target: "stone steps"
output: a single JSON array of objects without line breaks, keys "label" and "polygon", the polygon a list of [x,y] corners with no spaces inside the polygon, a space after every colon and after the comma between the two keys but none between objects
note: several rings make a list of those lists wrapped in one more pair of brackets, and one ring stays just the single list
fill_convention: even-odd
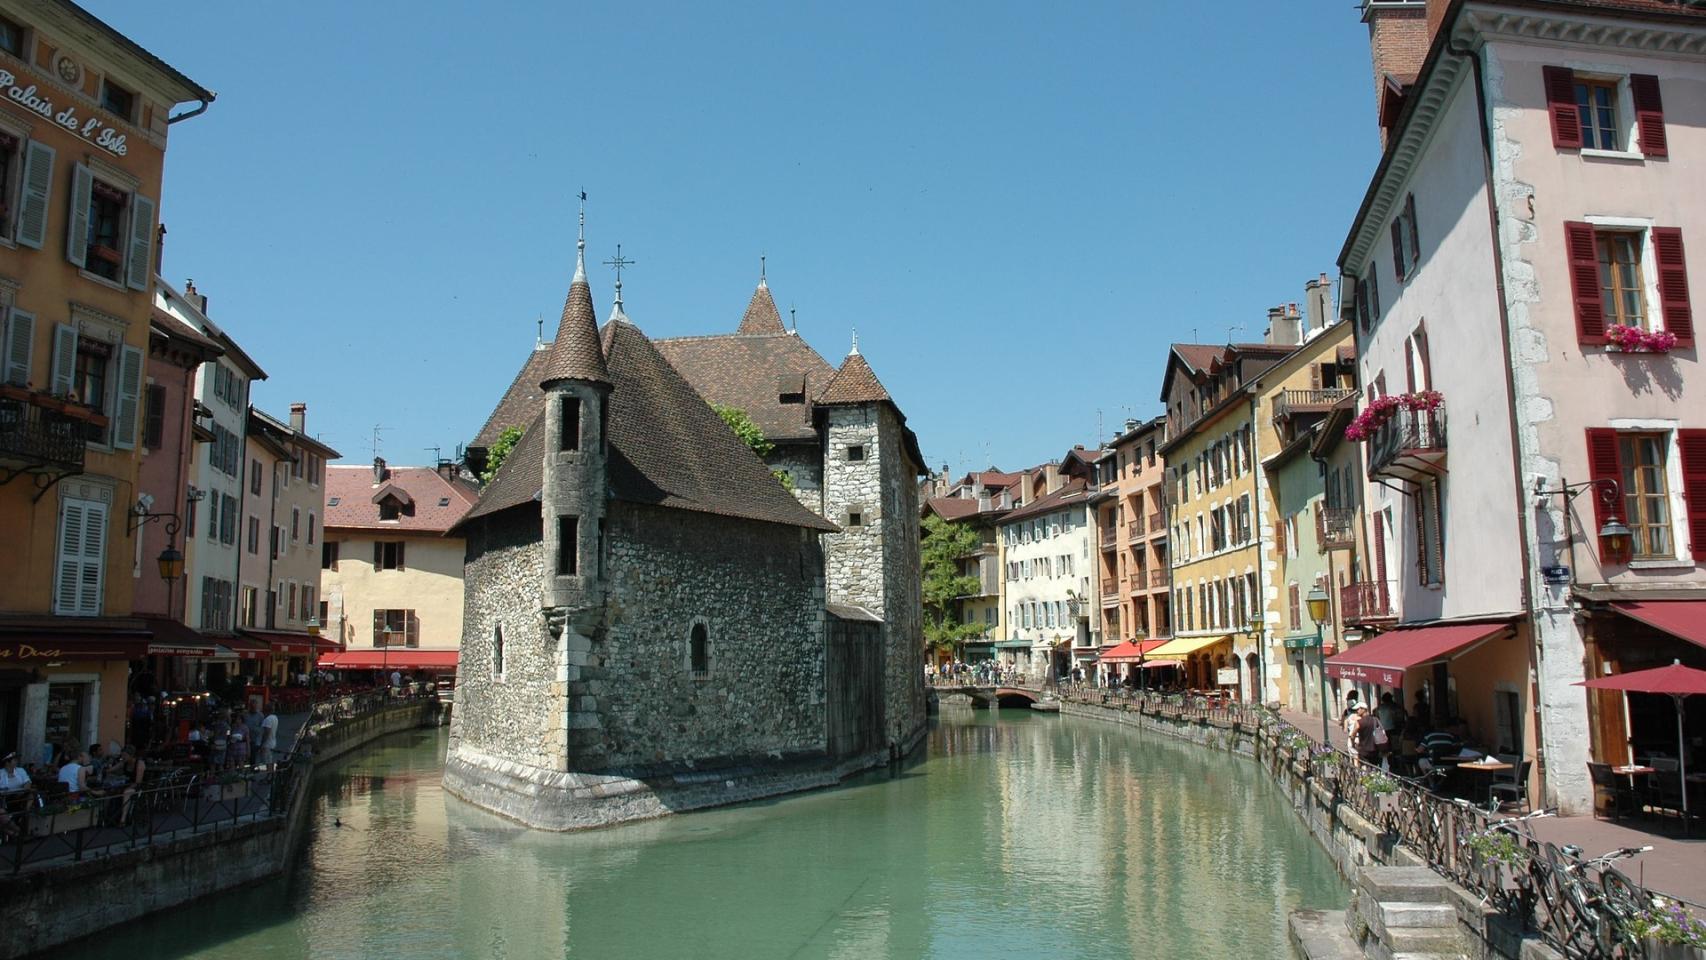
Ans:
[{"label": "stone steps", "polygon": [[1288,936],[1296,956],[1302,960],[1364,960],[1363,954],[1351,936],[1346,923],[1346,910],[1328,911],[1299,909],[1291,912],[1288,922]]}]

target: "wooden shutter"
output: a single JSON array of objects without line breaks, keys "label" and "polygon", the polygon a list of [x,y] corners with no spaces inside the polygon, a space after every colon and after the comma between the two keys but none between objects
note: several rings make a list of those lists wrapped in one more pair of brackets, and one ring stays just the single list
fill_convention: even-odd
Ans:
[{"label": "wooden shutter", "polygon": [[1706,560],[1706,429],[1678,430],[1678,442],[1682,465],[1684,499],[1686,503],[1686,522],[1689,540],[1688,549],[1693,560],[1700,561]]},{"label": "wooden shutter", "polygon": [[20,190],[20,207],[16,239],[18,244],[40,250],[43,246],[46,235],[55,151],[46,144],[31,140],[25,147],[24,168]]},{"label": "wooden shutter", "polygon": [[405,568],[404,556],[405,558],[405,541],[400,540],[396,542],[396,569],[402,572]]},{"label": "wooden shutter", "polygon": [[59,544],[58,579],[55,591],[55,612],[65,615],[93,616],[101,613],[104,582],[104,550],[106,519],[106,505],[91,501],[67,498],[62,507]]},{"label": "wooden shutter", "polygon": [[29,383],[33,348],[35,317],[29,313],[15,308],[10,311],[0,363],[4,365],[0,372],[0,382],[20,386]]},{"label": "wooden shutter", "polygon": [[385,611],[377,609],[373,610],[373,646],[378,647],[385,646],[387,639],[384,632],[385,624]]},{"label": "wooden shutter", "polygon": [[143,290],[147,288],[152,266],[152,242],[154,235],[154,220],[156,205],[154,200],[139,194],[133,194],[131,198],[129,246],[126,263],[126,285],[132,289]]},{"label": "wooden shutter", "polygon": [[[375,541],[373,555],[373,568],[376,572],[382,568],[383,552],[384,546],[383,542]],[[275,537],[277,528],[275,526]]]},{"label": "wooden shutter", "polygon": [[1288,552],[1287,548],[1286,525],[1284,520],[1276,520],[1274,524],[1274,538],[1276,553],[1281,556],[1285,556]]},{"label": "wooden shutter", "polygon": [[143,369],[143,355],[141,350],[131,346],[124,346],[120,352],[117,398],[112,426],[112,445],[119,449],[135,449]]},{"label": "wooden shutter", "polygon": [[[1594,507],[1594,533],[1613,517],[1621,517],[1622,509],[1618,497],[1608,503],[1601,491],[1611,489],[1603,481],[1610,481],[1617,484],[1616,488],[1621,494],[1622,475],[1617,430],[1603,428],[1587,429],[1588,459],[1591,479],[1597,482],[1590,492]],[[1602,539],[1599,544],[1599,556],[1602,564],[1620,563],[1628,561],[1627,551],[1614,551]]]},{"label": "wooden shutter", "polygon": [[1657,266],[1658,286],[1665,329],[1676,336],[1680,345],[1693,346],[1693,331],[1684,246],[1679,228],[1671,227],[1654,227],[1651,231]]},{"label": "wooden shutter", "polygon": [[1412,264],[1419,264],[1420,257],[1419,232],[1416,217],[1414,197],[1413,193],[1406,196],[1405,207],[1405,217],[1408,229],[1409,251],[1409,259]]},{"label": "wooden shutter", "polygon": [[1604,315],[1594,225],[1584,222],[1572,221],[1565,223],[1567,253],[1579,342],[1590,345],[1606,343]]},{"label": "wooden shutter", "polygon": [[1405,279],[1406,267],[1403,245],[1404,230],[1400,218],[1394,218],[1390,225],[1391,243],[1395,274],[1395,278],[1401,283]]},{"label": "wooden shutter", "polygon": [[70,194],[70,210],[67,227],[67,259],[78,267],[86,267],[86,259],[90,226],[88,217],[91,202],[94,179],[89,168],[81,164],[74,164],[72,187]]},{"label": "wooden shutter", "polygon": [[1579,149],[1584,146],[1575,96],[1573,73],[1569,68],[1546,66],[1543,70],[1544,83],[1555,148]]},{"label": "wooden shutter", "polygon": [[418,618],[413,609],[404,610],[405,618],[405,646],[415,648],[419,646],[419,634],[420,626]]},{"label": "wooden shutter", "polygon": [[75,366],[78,335],[75,327],[67,324],[55,324],[50,375],[50,392],[56,395],[63,395],[72,392],[75,380]]},{"label": "wooden shutter", "polygon": [[1379,295],[1377,270],[1371,262],[1369,269],[1367,279],[1369,291],[1370,317],[1369,321],[1371,326],[1378,323],[1381,311],[1381,304]]},{"label": "wooden shutter", "polygon": [[61,615],[73,615],[77,613],[77,602],[81,569],[81,554],[83,539],[84,509],[85,500],[66,499],[63,503],[60,521],[57,569],[57,579],[54,598],[55,612]]},{"label": "wooden shutter", "polygon": [[[163,445],[165,422],[165,409],[167,397],[166,386],[159,384],[149,384],[146,388],[145,395],[143,436],[142,443],[145,448],[151,450],[159,450]],[[255,550],[251,547],[251,554]]]},{"label": "wooden shutter", "polygon": [[1404,360],[1407,392],[1412,393],[1416,392],[1417,386],[1415,375],[1415,358],[1413,342],[1410,338],[1406,338],[1404,342],[1405,356]]},{"label": "wooden shutter", "polygon": [[1629,81],[1636,117],[1639,145],[1642,153],[1649,157],[1668,157],[1668,149],[1658,77],[1651,75],[1634,74],[1630,76]]},{"label": "wooden shutter", "polygon": [[1414,510],[1416,535],[1416,567],[1418,584],[1425,586],[1429,583],[1428,556],[1428,535],[1426,519],[1425,491],[1419,488],[1416,495],[1407,501]]}]

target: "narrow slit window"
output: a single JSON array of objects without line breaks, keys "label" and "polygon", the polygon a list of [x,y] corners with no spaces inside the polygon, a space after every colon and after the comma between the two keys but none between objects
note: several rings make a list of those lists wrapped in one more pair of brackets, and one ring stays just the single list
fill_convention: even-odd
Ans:
[{"label": "narrow slit window", "polygon": [[578,574],[578,518],[571,516],[564,516],[559,519],[559,529],[557,565],[557,575],[562,576],[574,576]]},{"label": "narrow slit window", "polygon": [[566,451],[579,450],[581,442],[581,400],[573,396],[564,396],[561,401],[561,450]]}]

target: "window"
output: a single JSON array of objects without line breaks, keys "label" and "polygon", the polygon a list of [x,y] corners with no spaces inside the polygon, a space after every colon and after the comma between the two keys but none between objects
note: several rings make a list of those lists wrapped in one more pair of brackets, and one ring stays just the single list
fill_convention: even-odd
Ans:
[{"label": "window", "polygon": [[258,627],[258,588],[246,586],[241,589],[241,621],[244,626],[251,627]]},{"label": "window", "polygon": [[847,515],[847,519],[846,526],[853,528],[862,527],[864,524],[864,518],[862,513],[858,511],[850,511]]},{"label": "window", "polygon": [[54,612],[59,615],[78,616],[99,616],[103,609],[106,528],[108,515],[108,505],[99,502],[69,497],[62,502],[55,576]]},{"label": "window", "polygon": [[[107,413],[108,368],[112,355],[111,345],[96,340],[79,338],[76,347],[73,391],[82,403],[100,413]],[[101,429],[90,426],[90,439],[100,443],[104,438]]]},{"label": "window", "polygon": [[1573,86],[1583,147],[1615,151],[1620,149],[1617,123],[1618,85],[1613,81],[1593,79],[1577,79]]},{"label": "window", "polygon": [[300,508],[296,507],[292,507],[291,516],[291,534],[290,538],[293,543],[300,540],[301,515]]},{"label": "window", "polygon": [[200,628],[204,630],[221,631],[231,629],[230,619],[232,598],[232,583],[212,577],[204,577],[202,583]]},{"label": "window", "polygon": [[384,521],[399,521],[401,513],[401,502],[392,497],[386,497],[379,505],[379,520]]},{"label": "window", "polygon": [[282,528],[276,524],[270,525],[269,556],[276,559],[282,556]]},{"label": "window", "polygon": [[1674,557],[1666,473],[1666,435],[1657,433],[1620,433],[1618,437],[1626,525],[1632,530],[1631,553],[1636,560]]},{"label": "window", "polygon": [[564,451],[579,450],[581,438],[581,400],[573,396],[563,396],[561,400],[561,421],[560,428],[561,436],[560,449]]},{"label": "window", "polygon": [[252,495],[259,496],[261,492],[262,479],[261,474],[261,468],[258,460],[251,459],[249,466],[250,474],[250,492]]},{"label": "window", "polygon": [[1301,608],[1300,585],[1295,581],[1288,584],[1288,605],[1289,627],[1292,632],[1298,632],[1301,628]]},{"label": "window", "polygon": [[493,635],[493,645],[492,666],[493,674],[498,677],[502,677],[505,669],[504,652],[504,639],[502,626],[499,624],[494,626]]},{"label": "window", "polygon": [[145,391],[145,414],[144,418],[143,443],[144,448],[151,451],[158,451],[163,444],[166,409],[166,389],[164,385],[156,384],[148,384]]},{"label": "window", "polygon": [[252,516],[247,519],[247,552],[252,555],[258,554],[259,518]]},{"label": "window", "polygon": [[865,460],[865,454],[866,450],[864,445],[851,445],[847,447],[847,460],[851,462],[857,462]]},{"label": "window", "polygon": [[404,570],[405,543],[401,541],[376,541],[375,545],[374,568],[378,570]]},{"label": "window", "polygon": [[564,516],[559,518],[559,534],[558,538],[556,572],[558,576],[575,576],[578,572],[578,518],[573,516]]},{"label": "window", "polygon": [[220,543],[233,547],[236,543],[238,520],[238,505],[235,497],[225,494],[221,494],[220,503]]},{"label": "window", "polygon": [[1416,219],[1414,195],[1406,195],[1403,210],[1393,220],[1390,227],[1396,278],[1401,283],[1413,276],[1419,261],[1419,241]]},{"label": "window", "polygon": [[336,496],[328,498],[327,506],[331,507],[335,507],[340,504],[341,498]]},{"label": "window", "polygon": [[115,282],[122,281],[123,257],[123,221],[127,196],[124,192],[96,179],[91,190],[87,216],[87,241],[84,267],[92,273]]},{"label": "window", "polygon": [[17,23],[7,18],[0,17],[0,49],[20,59],[24,59],[24,28]]},{"label": "window", "polygon": [[373,613],[373,646],[378,647],[398,646],[405,647],[419,647],[419,622],[413,609],[375,609]]},{"label": "window", "polygon": [[297,619],[298,606],[297,607],[298,587],[296,582],[292,581],[287,586],[287,620],[293,620]]},{"label": "window", "polygon": [[1595,230],[1595,245],[1598,261],[1603,314],[1606,323],[1644,328],[1647,326],[1641,265],[1641,236],[1638,232],[1605,231]]},{"label": "window", "polygon": [[340,541],[325,541],[322,545],[322,569],[335,570],[339,560]]},{"label": "window", "polygon": [[316,516],[311,511],[308,515],[307,532],[306,543],[311,546],[315,542],[316,532]]},{"label": "window", "polygon": [[133,121],[136,98],[135,93],[115,83],[109,78],[104,78],[101,87],[101,104],[102,108],[128,121]]},{"label": "window", "polygon": [[708,630],[704,623],[694,623],[690,631],[689,644],[689,667],[693,680],[702,681],[709,679],[709,663]]}]

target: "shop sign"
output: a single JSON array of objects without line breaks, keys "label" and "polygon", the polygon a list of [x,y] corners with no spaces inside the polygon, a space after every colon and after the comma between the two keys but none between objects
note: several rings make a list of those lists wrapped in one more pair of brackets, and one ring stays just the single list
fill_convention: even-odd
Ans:
[{"label": "shop sign", "polygon": [[1559,565],[1557,566],[1543,566],[1541,570],[1545,584],[1568,584],[1570,580],[1570,567]]},{"label": "shop sign", "polygon": [[1238,672],[1237,668],[1229,667],[1217,669],[1217,683],[1224,686],[1237,685],[1239,681]]},{"label": "shop sign", "polygon": [[63,658],[63,651],[57,648],[39,648],[33,645],[24,643],[18,643],[0,647],[0,661],[9,660],[58,659]]},{"label": "shop sign", "polygon": [[121,158],[127,154],[126,136],[97,117],[83,118],[77,115],[75,106],[67,106],[57,111],[53,102],[42,95],[36,84],[20,85],[19,78],[9,71],[0,68],[0,88],[11,101],[53,122]]},{"label": "shop sign", "polygon": [[1403,671],[1356,664],[1338,664],[1328,663],[1327,668],[1328,676],[1351,681],[1361,681],[1388,687],[1403,687]]},{"label": "shop sign", "polygon": [[1284,641],[1284,647],[1287,649],[1314,649],[1318,644],[1318,638],[1313,636],[1289,638]]}]

